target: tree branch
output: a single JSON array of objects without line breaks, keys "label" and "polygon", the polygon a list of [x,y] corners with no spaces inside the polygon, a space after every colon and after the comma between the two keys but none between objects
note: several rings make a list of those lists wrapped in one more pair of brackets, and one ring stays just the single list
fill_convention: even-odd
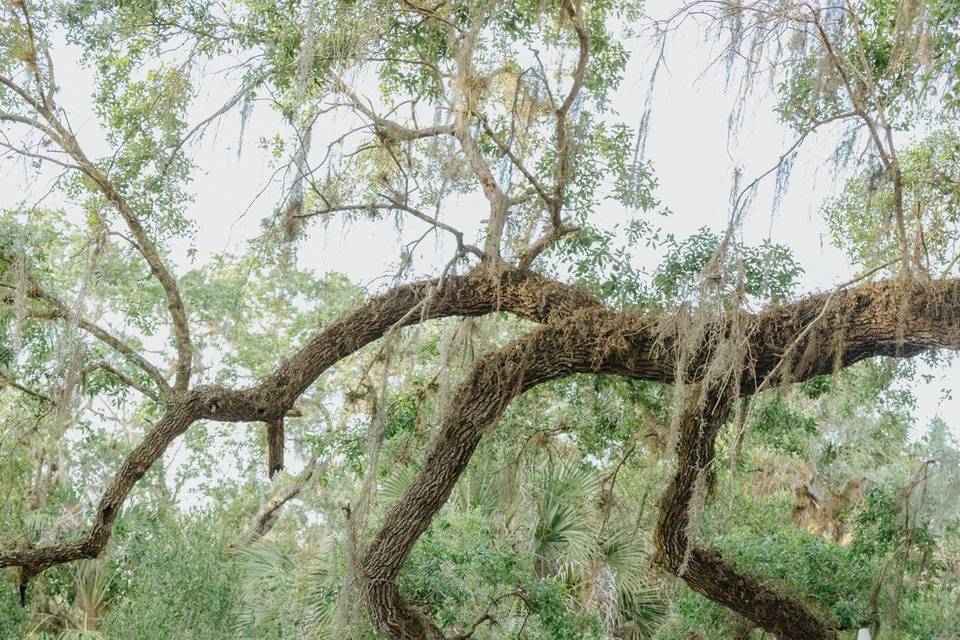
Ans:
[{"label": "tree branch", "polygon": [[654,562],[671,574],[680,576],[688,586],[702,595],[729,608],[783,640],[830,640],[836,635],[820,620],[820,615],[804,603],[760,580],[738,572],[723,560],[719,551],[694,547],[690,536],[693,502],[703,500],[704,484],[714,460],[716,438],[729,414],[732,399],[695,388],[693,395],[681,418],[677,452],[677,470],[661,499],[660,513],[654,535],[655,552]]},{"label": "tree branch", "polygon": [[477,97],[471,93],[476,73],[472,59],[480,24],[474,26],[461,38],[455,60],[457,75],[456,85],[460,89],[454,108],[454,118],[453,133],[471,169],[474,173],[489,204],[490,213],[487,225],[487,238],[483,247],[484,254],[491,265],[497,265],[500,261],[502,237],[511,203],[509,198],[497,182],[471,131],[471,117],[475,112],[475,104]]},{"label": "tree branch", "polygon": [[106,362],[99,362],[86,366],[83,371],[83,378],[97,370],[102,370],[109,373],[125,385],[138,391],[148,398],[156,402],[160,402],[161,398],[157,393],[128,376],[113,366]]},{"label": "tree branch", "polygon": [[390,203],[376,203],[327,206],[321,209],[297,215],[298,218],[307,218],[326,215],[338,212],[363,211],[403,211],[437,228],[452,234],[457,242],[458,250],[471,253],[483,259],[484,255],[482,251],[472,244],[464,243],[463,232],[418,209],[407,205],[390,198]]},{"label": "tree branch", "polygon": [[[53,87],[43,95],[42,100],[37,100],[25,89],[9,78],[0,75],[0,83],[14,91],[47,124],[41,131],[49,129],[54,142],[76,162],[78,168],[90,178],[106,198],[118,211],[132,233],[138,250],[147,263],[163,289],[172,321],[177,353],[177,362],[174,389],[180,393],[187,390],[191,373],[192,352],[189,331],[189,323],[175,278],[167,268],[156,247],[140,220],[118,188],[84,153],[72,131],[57,116],[58,107],[53,100]],[[39,45],[31,28],[29,32],[32,47],[36,50]],[[50,73],[52,79],[53,71],[51,66]]]},{"label": "tree branch", "polygon": [[[395,581],[411,549],[446,500],[483,435],[491,430],[512,398],[541,383],[575,373],[612,373],[640,379],[674,382],[672,345],[661,346],[657,328],[665,319],[640,313],[622,314],[588,307],[557,323],[551,323],[482,358],[458,390],[421,471],[389,513],[363,561],[368,609],[376,628],[390,639],[433,637],[436,627],[403,600]],[[757,354],[739,387],[742,394],[752,394],[760,380],[775,380],[778,384],[801,381],[876,355],[908,356],[936,348],[960,349],[960,279],[909,288],[895,282],[871,284],[837,294],[840,302],[827,316],[829,323],[812,323],[833,298],[821,294],[746,319],[747,353]],[[689,573],[691,585],[767,628],[776,628],[788,638],[830,638],[830,631],[803,605],[772,591],[763,591],[750,579],[736,573],[713,552],[686,549],[686,528],[676,514],[665,516],[672,527],[661,532],[661,562],[675,572]],[[673,496],[665,501],[685,519],[694,483],[712,460],[712,439],[725,418],[729,400],[720,399],[716,415],[705,418],[713,435],[682,446],[685,455],[695,456],[699,466],[682,463]],[[702,344],[690,363],[689,379],[698,380],[716,345]],[[791,374],[770,375],[779,365],[782,354],[795,342],[805,356],[794,362]],[[771,613],[779,609],[798,627],[796,632],[777,627]],[[744,589],[742,595],[725,593],[717,584]],[[760,606],[747,602],[752,596],[765,599]],[[704,335],[716,335],[726,330],[720,325]]]},{"label": "tree branch", "polygon": [[[260,421],[281,417],[305,389],[330,366],[394,328],[445,316],[476,316],[501,309],[545,325],[479,360],[453,399],[422,470],[390,512],[362,562],[366,600],[376,627],[390,638],[434,637],[436,627],[404,602],[394,581],[413,545],[445,501],[483,435],[489,432],[512,398],[539,384],[574,373],[607,373],[671,384],[677,371],[672,348],[679,336],[663,329],[670,319],[642,312],[621,314],[605,309],[584,292],[528,272],[506,269],[496,281],[481,267],[469,274],[402,286],[376,298],[324,329],[259,385],[243,390],[199,386],[171,403],[163,417],[129,455],[104,492],[88,535],[74,542],[0,552],[0,566],[22,566],[24,580],[54,564],[95,556],[104,548],[117,512],[133,486],[170,443],[197,420]],[[937,348],[960,350],[960,278],[906,286],[901,281],[869,284],[828,295],[822,294],[741,319],[752,360],[740,386],[741,394],[751,394],[764,378],[779,384],[801,381],[876,355],[906,357]],[[691,359],[687,377],[695,383],[716,346],[705,342]],[[782,356],[794,342],[798,345],[787,372],[778,369]],[[700,563],[709,569],[712,557],[693,555],[688,565]],[[724,319],[705,335],[726,331]]]},{"label": "tree branch", "polygon": [[4,386],[8,386],[45,403],[53,405],[54,402],[48,395],[20,384],[10,377],[0,373],[0,391]]},{"label": "tree branch", "polygon": [[231,546],[238,547],[249,544],[265,536],[275,525],[286,503],[295,498],[305,489],[321,467],[318,458],[313,458],[293,482],[275,492],[273,496],[261,507],[248,528]]},{"label": "tree branch", "polygon": [[[35,548],[0,551],[0,566],[20,566],[23,583],[50,566],[99,555],[105,546],[119,509],[135,484],[175,439],[199,419],[252,422],[279,418],[289,412],[296,398],[329,367],[398,326],[406,326],[431,318],[454,316],[477,316],[501,310],[510,311],[527,319],[542,322],[568,315],[577,309],[600,305],[595,299],[581,291],[528,272],[506,271],[498,281],[492,281],[487,272],[474,272],[466,276],[454,276],[402,286],[374,299],[316,334],[303,348],[257,386],[241,391],[212,386],[200,386],[172,399],[164,415],[127,457],[105,488],[88,534],[74,541]],[[422,307],[421,314],[412,313]]]},{"label": "tree branch", "polygon": [[372,107],[364,103],[361,99],[346,83],[341,77],[330,70],[330,75],[333,80],[333,89],[347,97],[353,107],[369,120],[376,132],[393,141],[411,141],[453,134],[453,125],[439,125],[422,128],[410,128],[376,114]]},{"label": "tree branch", "polygon": [[[28,290],[22,293],[28,298],[41,300],[51,305],[53,309],[26,309],[26,315],[32,318],[44,320],[62,319],[72,323],[121,355],[145,372],[156,384],[162,396],[169,397],[172,393],[172,389],[158,369],[127,343],[107,330],[79,315],[57,296],[43,288],[32,274],[26,273]],[[0,248],[0,261],[13,265],[17,257]],[[135,385],[131,385],[152,397],[156,396]]]}]

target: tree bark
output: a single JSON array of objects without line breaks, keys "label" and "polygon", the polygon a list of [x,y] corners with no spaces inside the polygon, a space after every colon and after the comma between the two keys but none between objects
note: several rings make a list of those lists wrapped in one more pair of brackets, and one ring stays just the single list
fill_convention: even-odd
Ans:
[{"label": "tree bark", "polygon": [[703,476],[708,474],[714,459],[715,440],[730,412],[731,399],[713,396],[699,397],[699,390],[681,419],[677,450],[677,470],[661,499],[659,516],[654,535],[655,563],[669,573],[681,577],[690,588],[704,596],[727,607],[782,640],[833,640],[837,634],[822,621],[822,615],[805,603],[782,590],[751,576],[737,572],[735,568],[724,561],[719,550],[695,547],[689,537],[693,502],[702,500]]},{"label": "tree bark", "polygon": [[314,457],[292,483],[276,491],[259,510],[244,534],[232,543],[230,547],[239,547],[252,543],[269,533],[279,518],[285,505],[290,501],[298,497],[313,478],[322,464],[318,459]]},{"label": "tree bark", "polygon": [[380,337],[394,326],[407,326],[427,319],[451,316],[476,316],[502,310],[536,322],[542,322],[562,317],[581,307],[600,307],[595,298],[577,288],[553,281],[528,271],[507,270],[494,280],[485,269],[463,276],[453,276],[400,286],[370,301],[319,332],[302,348],[259,385],[239,390],[209,385],[201,385],[173,397],[164,414],[130,453],[104,490],[92,524],[85,535],[75,540],[41,547],[0,550],[0,566],[21,567],[21,583],[25,583],[42,571],[54,565],[98,556],[108,541],[117,512],[135,484],[175,439],[197,421],[203,419],[228,422],[275,420],[286,415],[302,392],[329,367]]},{"label": "tree bark", "polygon": [[268,455],[268,475],[270,479],[278,472],[284,468],[284,419],[281,417],[266,422]]},{"label": "tree bark", "polygon": [[[73,542],[0,552],[0,566],[22,566],[24,581],[50,565],[98,555],[105,546],[118,511],[132,487],[173,440],[197,420],[262,421],[281,419],[299,396],[327,368],[396,327],[445,316],[475,316],[502,310],[545,325],[479,360],[451,403],[422,470],[392,509],[363,560],[364,594],[373,622],[388,638],[434,638],[438,633],[436,626],[403,600],[394,582],[413,545],[445,502],[484,433],[489,432],[511,399],[540,383],[575,373],[607,373],[672,384],[676,375],[675,348],[682,338],[668,318],[643,312],[617,313],[606,309],[582,290],[524,271],[509,269],[494,276],[483,268],[469,274],[402,286],[374,299],[323,330],[258,386],[239,390],[203,385],[176,396],[159,422],[134,449],[105,489],[88,534]],[[960,349],[960,279],[922,283],[882,282],[809,298],[738,319],[749,358],[738,387],[741,394],[751,394],[759,387],[798,382],[877,355],[906,357],[937,348]],[[736,573],[713,552],[692,549],[686,556],[685,578],[694,588],[739,612],[762,628],[778,628],[785,638],[830,638],[829,631],[804,604],[762,589],[757,582]],[[676,553],[682,546],[674,531],[677,515],[667,518],[659,534],[661,563],[679,571]],[[682,380],[697,383],[713,356],[717,344],[707,341],[694,348]],[[681,465],[663,505],[678,510],[688,498],[691,470]],[[694,440],[689,453],[698,461],[712,458],[712,434],[709,442]],[[725,335],[733,329],[720,318],[704,335]],[[720,419],[707,416],[708,434],[719,429]],[[786,623],[802,625],[791,632]],[[735,594],[718,585],[737,588]]]},{"label": "tree bark", "polygon": [[[577,372],[605,372],[664,382],[674,382],[672,346],[681,336],[665,337],[658,330],[659,320],[641,313],[617,314],[601,309],[584,309],[559,322],[552,323],[481,359],[458,391],[423,468],[388,515],[362,563],[367,583],[365,594],[372,621],[379,631],[390,639],[431,638],[435,628],[424,623],[420,614],[405,602],[394,582],[413,546],[447,498],[484,433],[490,429],[512,398],[540,383]],[[952,281],[905,289],[898,283],[871,284],[835,295],[819,295],[748,318],[745,326],[748,352],[754,355],[739,385],[740,394],[752,394],[759,386],[801,381],[876,355],[909,356],[931,348],[960,348],[960,283]],[[835,633],[804,603],[736,572],[714,551],[687,548],[686,525],[694,484],[712,459],[715,437],[729,410],[731,398],[715,397],[711,412],[694,414],[685,421],[698,434],[681,442],[677,475],[662,501],[662,514],[657,534],[659,563],[675,573],[683,570],[688,585],[734,610],[753,622],[788,639],[809,638],[815,640],[833,638]],[[708,342],[691,361],[689,378],[701,377],[716,345]],[[724,335],[724,327],[715,327],[705,335]]]}]

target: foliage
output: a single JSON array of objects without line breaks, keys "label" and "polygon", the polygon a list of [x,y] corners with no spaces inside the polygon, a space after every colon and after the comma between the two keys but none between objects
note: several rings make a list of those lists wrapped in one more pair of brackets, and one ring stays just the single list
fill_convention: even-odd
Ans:
[{"label": "foliage", "polygon": [[[654,161],[644,157],[648,108],[637,126],[616,108],[649,24],[641,3],[606,0],[421,0],[9,1],[0,5],[0,146],[27,188],[43,184],[44,195],[0,212],[0,552],[68,543],[106,511],[97,502],[120,468],[137,477],[99,559],[48,567],[28,584],[11,568],[0,592],[0,638],[376,638],[357,587],[357,558],[422,469],[459,386],[499,349],[532,331],[530,322],[502,314],[428,321],[433,289],[426,283],[398,290],[356,282],[355,274],[313,273],[301,260],[336,223],[393,222],[399,238],[395,283],[429,271],[444,285],[506,266],[543,273],[664,330],[672,317],[722,318],[720,344],[746,362],[738,332],[748,313],[776,314],[802,291],[803,265],[785,244],[744,242],[744,219],[759,180],[744,187],[737,172],[726,226],[670,234],[670,205],[660,200]],[[414,547],[398,578],[403,595],[453,638],[649,640],[745,638],[744,620],[653,568],[657,502],[672,476],[683,387],[607,374],[577,374],[540,384],[514,399],[480,442],[448,499]],[[709,541],[736,567],[811,605],[847,633],[869,626],[878,640],[957,638],[955,611],[960,580],[960,446],[944,421],[916,425],[918,366],[895,359],[873,359],[793,385],[760,390],[723,429],[688,536]],[[689,17],[704,18],[723,41],[728,74],[741,73],[741,100],[728,122],[735,129],[760,72],[769,72],[778,119],[799,138],[771,171],[779,198],[801,142],[828,129],[839,188],[820,209],[833,241],[859,268],[901,277],[904,289],[959,274],[960,6],[955,0],[854,0],[847,4],[762,0],[695,4],[655,25],[662,44]],[[230,118],[239,118],[241,145],[274,171],[257,235],[229,254],[195,246],[197,232],[215,212],[197,211],[194,182],[207,168],[194,159],[200,140]],[[272,374],[323,327],[343,328],[336,348],[351,352],[300,393],[285,417],[287,467],[271,479],[263,469],[267,440],[263,423],[216,422],[218,404]],[[162,416],[176,405],[185,366],[190,389],[220,385],[230,393],[205,399],[205,414],[149,465],[127,457],[137,444],[163,441]],[[89,79],[87,110],[75,114],[57,80],[72,72]],[[340,320],[384,290],[369,308],[393,324],[381,341],[369,345],[368,317]],[[386,301],[425,293],[426,303],[394,317]],[[255,107],[273,130],[254,141],[244,130]],[[285,371],[268,393],[304,388],[296,372]],[[218,81],[229,88],[226,100],[201,116]],[[306,350],[310,367],[330,356],[316,344]],[[441,235],[434,265],[420,244]]]}]

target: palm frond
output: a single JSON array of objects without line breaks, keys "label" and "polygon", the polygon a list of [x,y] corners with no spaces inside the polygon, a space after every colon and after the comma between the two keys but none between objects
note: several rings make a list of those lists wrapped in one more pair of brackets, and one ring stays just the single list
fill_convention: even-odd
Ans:
[{"label": "palm frond", "polygon": [[646,640],[653,636],[666,614],[666,597],[658,581],[648,566],[649,551],[644,539],[625,529],[615,529],[598,542],[598,562],[612,577],[616,595],[615,615],[610,618],[608,628],[620,630],[620,637],[630,640]]},{"label": "palm frond", "polygon": [[400,499],[419,470],[412,465],[408,465],[398,468],[380,482],[379,491],[380,498],[385,505],[390,506]]},{"label": "palm frond", "polygon": [[575,505],[564,502],[555,496],[546,496],[538,511],[538,520],[533,536],[534,552],[537,563],[537,572],[541,577],[550,571],[563,577],[589,561],[593,540],[592,523],[585,513]]},{"label": "palm frond", "polygon": [[75,612],[75,617],[80,619],[78,626],[85,630],[98,625],[107,608],[109,591],[112,576],[107,565],[103,559],[78,562],[74,567],[74,595],[73,608]]},{"label": "palm frond", "polygon": [[331,553],[332,545],[326,544],[321,547],[321,552],[306,565],[300,580],[301,585],[298,598],[303,609],[305,619],[309,627],[314,631],[315,637],[324,638],[328,637],[333,619],[336,611],[336,573],[335,560]]},{"label": "palm frond", "polygon": [[265,626],[275,624],[278,618],[279,608],[278,604],[291,594],[294,578],[295,564],[289,556],[276,545],[267,541],[262,540],[240,547],[234,551],[240,563],[242,574],[240,585],[241,591],[237,613],[234,623],[234,633],[239,637],[255,637],[263,635],[257,632]]},{"label": "palm frond", "polygon": [[497,480],[497,472],[486,458],[484,461],[470,467],[456,485],[452,501],[460,508],[466,510],[476,509],[488,513],[497,510],[499,498],[499,492]]},{"label": "palm frond", "polygon": [[248,545],[240,546],[234,551],[240,559],[243,572],[247,581],[269,580],[286,581],[294,567],[293,561],[276,545],[268,541],[260,540]]}]

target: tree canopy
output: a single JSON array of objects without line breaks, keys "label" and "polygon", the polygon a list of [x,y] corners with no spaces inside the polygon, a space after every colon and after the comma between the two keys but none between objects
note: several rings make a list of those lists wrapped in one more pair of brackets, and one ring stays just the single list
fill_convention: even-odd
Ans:
[{"label": "tree canopy", "polygon": [[[0,636],[42,638],[557,638],[822,640],[859,637],[945,639],[960,635],[960,443],[945,421],[916,425],[918,359],[940,366],[960,347],[960,6],[953,0],[738,1],[698,0],[663,10],[609,0],[129,0],[5,0],[0,15],[0,151],[11,188],[31,194],[0,212],[0,561],[9,581],[0,594]],[[693,24],[717,54],[705,73],[722,73],[736,102],[731,114],[718,114],[734,138],[757,105],[770,105],[791,140],[773,166],[753,177],[735,171],[726,224],[680,236],[664,229],[672,207],[658,195],[657,158],[646,154],[650,128],[674,125],[651,110],[658,78],[670,70],[672,37]],[[744,234],[762,186],[772,183],[775,212],[799,152],[829,139],[833,190],[816,215],[857,273],[820,292],[801,287],[805,259],[771,238],[752,244]],[[274,175],[253,199],[246,212],[198,208],[199,146],[232,149],[217,127],[238,121],[237,153],[254,154]],[[352,224],[395,239],[396,268],[376,285],[303,267],[303,257],[338,243]],[[197,234],[214,219],[260,216],[258,233],[237,250],[197,260]],[[631,60],[646,55],[646,98],[628,112],[615,105]],[[62,88],[86,77],[79,108]],[[262,118],[270,135],[247,133]]]}]

